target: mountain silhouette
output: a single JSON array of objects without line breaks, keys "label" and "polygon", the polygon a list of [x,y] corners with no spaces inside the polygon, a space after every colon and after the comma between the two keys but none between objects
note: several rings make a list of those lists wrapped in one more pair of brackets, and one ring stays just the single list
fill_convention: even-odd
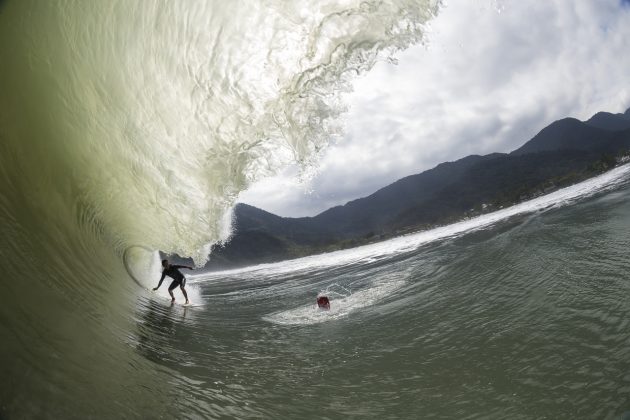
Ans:
[{"label": "mountain silhouette", "polygon": [[455,221],[465,217],[511,205],[523,200],[586,179],[614,166],[614,156],[624,154],[630,147],[630,108],[624,114],[598,113],[585,122],[572,118],[561,119],[550,124],[519,148],[508,154],[496,153],[483,156],[471,155],[453,162],[442,163],[430,170],[403,178],[369,195],[329,209],[315,216],[295,218],[281,217],[246,204],[238,204],[235,209],[234,234],[228,243],[213,250],[208,268],[215,269],[270,262],[353,246]]}]

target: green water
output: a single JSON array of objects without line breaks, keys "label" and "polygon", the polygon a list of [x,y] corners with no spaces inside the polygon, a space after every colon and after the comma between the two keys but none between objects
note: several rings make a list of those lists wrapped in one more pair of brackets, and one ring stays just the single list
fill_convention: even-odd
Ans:
[{"label": "green water", "polygon": [[[115,418],[314,418],[323,417],[381,418],[618,418],[630,406],[629,335],[630,304],[625,297],[629,291],[630,186],[625,184],[558,207],[525,205],[522,213],[488,224],[479,219],[461,232],[431,233],[424,239],[412,236],[366,248],[236,272],[189,276],[188,291],[196,305],[188,308],[151,292],[138,292],[120,302],[107,302],[112,314],[91,314],[85,303],[62,307],[56,294],[36,302],[47,317],[27,312],[34,298],[2,307],[3,354],[2,413],[8,418]],[[316,310],[314,296],[323,290],[331,296],[332,310]],[[7,281],[9,293],[27,289]]]}]

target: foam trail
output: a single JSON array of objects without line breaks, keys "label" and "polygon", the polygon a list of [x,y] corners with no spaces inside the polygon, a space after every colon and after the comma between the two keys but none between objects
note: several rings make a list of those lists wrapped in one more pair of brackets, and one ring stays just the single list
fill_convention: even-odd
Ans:
[{"label": "foam trail", "polygon": [[309,325],[332,321],[347,317],[354,312],[377,303],[404,285],[404,281],[401,280],[389,281],[384,280],[361,290],[340,298],[332,298],[330,310],[322,310],[318,308],[316,304],[308,304],[296,308],[267,315],[263,319],[274,324],[287,325]]}]

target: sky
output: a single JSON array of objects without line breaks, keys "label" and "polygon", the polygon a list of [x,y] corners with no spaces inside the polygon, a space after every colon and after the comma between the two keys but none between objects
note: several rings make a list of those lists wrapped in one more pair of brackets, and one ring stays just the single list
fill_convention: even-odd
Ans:
[{"label": "sky", "polygon": [[326,150],[315,175],[306,182],[298,182],[297,168],[291,166],[277,176],[256,183],[239,197],[240,201],[286,217],[313,216],[329,208],[368,195],[400,178],[427,170],[442,162],[453,161],[468,155],[513,151],[551,122],[569,116],[584,120],[599,111],[624,112],[630,104],[630,0],[450,0],[428,27],[424,45],[415,46],[397,55],[398,65],[380,63],[355,83],[354,92],[347,98],[350,108],[345,117],[346,128],[344,136]]}]

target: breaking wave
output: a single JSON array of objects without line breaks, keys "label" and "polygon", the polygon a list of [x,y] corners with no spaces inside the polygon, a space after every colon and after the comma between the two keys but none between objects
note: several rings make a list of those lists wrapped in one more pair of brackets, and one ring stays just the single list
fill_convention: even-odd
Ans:
[{"label": "breaking wave", "polygon": [[421,39],[423,26],[437,10],[437,1],[265,1],[254,4],[238,2],[166,2],[122,1],[89,3],[74,1],[8,3],[2,28],[0,82],[3,94],[0,99],[3,173],[10,178],[9,187],[27,195],[25,205],[41,208],[60,225],[80,223],[85,229],[97,233],[120,251],[133,244],[191,257],[199,264],[205,262],[212,245],[229,237],[232,205],[239,194],[253,181],[272,174],[288,164],[297,162],[308,173],[329,141],[341,132],[344,94],[350,90],[353,79],[377,62]]}]

